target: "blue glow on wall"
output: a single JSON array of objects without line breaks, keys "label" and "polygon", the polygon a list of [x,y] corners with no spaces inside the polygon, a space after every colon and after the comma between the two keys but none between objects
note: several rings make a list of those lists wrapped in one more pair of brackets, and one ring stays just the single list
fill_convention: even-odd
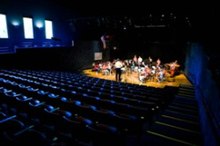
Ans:
[{"label": "blue glow on wall", "polygon": [[35,26],[38,28],[43,28],[44,26],[42,21],[40,20],[39,20],[35,22]]},{"label": "blue glow on wall", "polygon": [[19,26],[20,24],[21,23],[17,20],[12,20],[11,23],[13,26]]}]

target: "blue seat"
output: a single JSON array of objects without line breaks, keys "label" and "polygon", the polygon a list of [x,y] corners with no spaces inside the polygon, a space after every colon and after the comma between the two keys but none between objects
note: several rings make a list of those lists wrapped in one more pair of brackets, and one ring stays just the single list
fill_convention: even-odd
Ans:
[{"label": "blue seat", "polygon": [[55,109],[55,107],[51,105],[47,105],[44,109],[44,111],[49,112],[47,113],[52,113],[60,109],[58,108],[60,107],[56,107]]},{"label": "blue seat", "polygon": [[39,90],[39,89],[31,87],[28,87],[27,90],[31,92],[35,92]]},{"label": "blue seat", "polygon": [[14,92],[5,92],[4,94],[9,97],[16,97],[22,95],[18,93],[17,93],[13,91]]},{"label": "blue seat", "polygon": [[24,95],[20,95],[22,96],[17,96],[16,99],[20,101],[28,101],[32,99],[32,97],[28,97]]},{"label": "blue seat", "polygon": [[52,98],[56,98],[60,96],[53,93],[50,93],[49,92],[48,97]]},{"label": "blue seat", "polygon": [[29,101],[29,105],[35,107],[36,107],[40,106],[44,104],[44,102],[42,102],[36,99],[32,99],[34,100]]},{"label": "blue seat", "polygon": [[39,90],[36,92],[40,95],[44,95],[48,94],[48,92],[43,90]]}]

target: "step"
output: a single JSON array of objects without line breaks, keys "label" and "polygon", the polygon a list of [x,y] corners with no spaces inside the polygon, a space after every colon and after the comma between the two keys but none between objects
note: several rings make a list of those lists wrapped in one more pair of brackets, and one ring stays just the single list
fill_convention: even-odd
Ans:
[{"label": "step", "polygon": [[183,88],[193,89],[196,88],[192,85],[188,85],[180,84],[180,86],[178,87]]},{"label": "step", "polygon": [[197,107],[197,102],[195,98],[191,98],[183,96],[176,95],[174,100],[172,101],[175,102],[176,102],[188,105],[193,105]]},{"label": "step", "polygon": [[186,91],[180,90],[176,93],[179,94],[184,94],[188,95],[195,96],[195,92],[193,91]]},{"label": "step", "polygon": [[195,111],[198,110],[197,104],[195,107],[195,105],[181,104],[183,103],[176,101],[178,102],[173,102],[172,105],[175,106],[176,106],[188,109],[195,110]]},{"label": "step", "polygon": [[191,98],[195,98],[195,95],[191,95],[182,93],[177,93],[178,96],[182,96]]},{"label": "step", "polygon": [[182,113],[188,114],[191,115],[195,115],[195,116],[199,115],[198,110],[194,110],[181,107],[177,106],[171,104],[171,105],[168,106],[167,109],[170,110],[176,111]]},{"label": "step", "polygon": [[166,110],[161,114],[168,116],[179,118],[185,120],[187,120],[193,122],[199,122],[199,117],[198,116],[190,115],[186,114],[171,110]]},{"label": "step", "polygon": [[186,120],[179,118],[169,116],[165,115],[160,115],[157,119],[157,121],[165,123],[179,127],[191,130],[196,132],[200,131],[199,123],[198,123],[191,121]]},{"label": "step", "polygon": [[192,131],[193,130],[183,128],[176,126],[168,124],[162,122],[156,121],[150,128],[147,132],[149,134],[157,134],[154,136],[158,136],[160,137],[161,135],[178,140],[184,142],[182,143],[194,144],[198,144],[200,140],[201,135],[200,134],[200,133]]},{"label": "step", "polygon": [[171,136],[172,137],[165,135],[167,134],[156,133],[158,132],[153,131],[149,131],[151,130],[147,131],[147,135],[145,139],[146,139],[146,143],[143,144],[143,146],[199,146],[199,143],[198,145],[184,140],[175,138]]}]

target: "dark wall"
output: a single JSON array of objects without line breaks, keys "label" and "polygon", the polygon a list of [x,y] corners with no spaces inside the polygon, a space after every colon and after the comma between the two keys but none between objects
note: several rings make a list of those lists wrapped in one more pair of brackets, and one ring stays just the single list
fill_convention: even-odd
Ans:
[{"label": "dark wall", "polygon": [[59,70],[63,68],[62,64],[64,56],[64,55],[67,50],[66,48],[32,48],[30,49],[22,48],[16,51],[18,52],[14,54],[2,54],[0,59],[1,63],[0,64],[2,68],[14,68],[33,69],[44,69],[48,70],[53,69],[51,70],[57,69],[55,70],[59,69]]},{"label": "dark wall", "polygon": [[16,50],[18,51],[14,54],[4,54],[0,55],[0,66],[3,68],[15,68],[34,69],[55,70],[63,70],[76,71],[87,68],[91,68],[94,60],[94,52],[99,52],[100,50],[99,46],[100,46],[98,41],[80,41],[75,43],[74,47],[68,47],[70,48],[65,47],[51,48],[21,48]]},{"label": "dark wall", "polygon": [[116,32],[112,32],[110,33],[111,39],[108,40],[108,45],[109,45],[108,49],[110,50],[110,58],[113,59],[119,58],[124,59],[132,59],[135,55],[140,56],[144,59],[147,59],[150,55],[155,62],[159,57],[163,64],[164,63],[172,62],[173,61],[178,60],[179,64],[181,64],[181,67],[184,66],[185,58],[186,53],[185,55],[186,42],[189,41],[185,38],[190,34],[186,32],[183,40],[183,33],[177,34],[176,30],[175,29],[166,27],[167,28],[129,28],[125,30],[119,30]]},{"label": "dark wall", "polygon": [[220,113],[219,115],[220,107],[220,95],[216,80],[213,77],[212,72],[209,67],[209,63],[210,59],[201,43],[188,43],[187,53],[185,65],[185,73],[194,84],[196,88],[196,95],[199,105],[200,113],[200,117],[204,139],[205,146],[210,146],[208,145],[216,146],[220,144],[220,128],[219,130],[220,124]]},{"label": "dark wall", "polygon": [[68,49],[66,52],[66,55],[63,61],[65,66],[70,69],[73,68],[77,70],[83,70],[81,69],[91,68],[94,61],[94,54],[95,52],[99,52],[101,51],[99,41],[93,40],[95,41],[77,41],[72,49]]}]

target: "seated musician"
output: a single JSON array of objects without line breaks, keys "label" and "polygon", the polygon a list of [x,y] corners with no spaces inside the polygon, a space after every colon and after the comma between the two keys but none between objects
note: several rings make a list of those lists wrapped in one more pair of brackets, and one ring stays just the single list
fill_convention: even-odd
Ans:
[{"label": "seated musician", "polygon": [[159,68],[156,74],[156,78],[157,82],[161,82],[165,80],[165,73],[166,73],[165,69],[161,68]]},{"label": "seated musician", "polygon": [[146,79],[146,80],[151,79],[152,79],[151,72],[152,71],[151,68],[146,65],[145,67]]},{"label": "seated musician", "polygon": [[141,82],[145,82],[147,77],[147,73],[144,68],[141,68],[140,71],[139,75],[139,79]]},{"label": "seated musician", "polygon": [[169,64],[170,68],[170,76],[173,77],[174,77],[174,76],[176,72],[178,67],[180,67],[180,66],[177,62],[177,60],[175,60],[175,61]]},{"label": "seated musician", "polygon": [[99,72],[100,70],[99,63],[97,62],[95,62],[91,65],[93,66],[92,71],[94,71]]},{"label": "seated musician", "polygon": [[103,63],[102,67],[102,71],[103,75],[109,75],[110,74],[109,65],[108,67],[108,62],[104,62],[106,63]]},{"label": "seated musician", "polygon": [[159,68],[161,64],[161,60],[158,58],[156,62],[156,67]]}]

